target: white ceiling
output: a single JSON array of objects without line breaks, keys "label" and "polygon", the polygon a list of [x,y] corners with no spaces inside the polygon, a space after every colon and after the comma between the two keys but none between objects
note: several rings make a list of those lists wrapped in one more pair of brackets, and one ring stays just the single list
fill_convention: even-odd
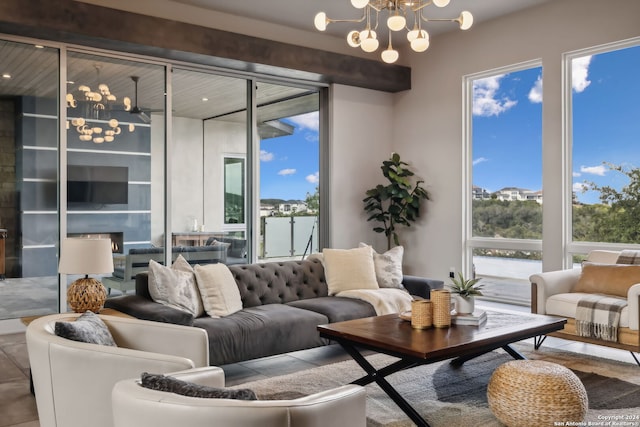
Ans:
[{"label": "white ceiling", "polygon": [[[319,12],[324,10],[330,18],[339,19],[349,19],[361,17],[361,11],[354,8],[349,0],[262,0],[258,1],[236,0],[172,0],[172,1],[202,8],[255,19],[304,30],[311,31],[316,31],[313,22],[314,16]],[[425,16],[433,18],[455,18],[465,9],[474,15],[474,24],[550,1],[551,0],[452,0],[446,8],[438,8],[432,5],[427,6],[424,10]],[[339,36],[345,35],[353,24],[336,23],[328,26],[327,33]],[[456,29],[454,25],[443,23],[434,23],[425,29],[432,35]]]}]

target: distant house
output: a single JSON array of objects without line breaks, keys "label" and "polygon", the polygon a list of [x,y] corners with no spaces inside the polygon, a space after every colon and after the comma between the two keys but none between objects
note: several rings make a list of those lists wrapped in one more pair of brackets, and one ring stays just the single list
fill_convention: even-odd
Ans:
[{"label": "distant house", "polygon": [[305,212],[307,211],[307,203],[300,201],[291,201],[293,202],[282,203],[279,205],[278,210],[280,214],[288,215]]},{"label": "distant house", "polygon": [[491,193],[489,192],[485,189],[477,186],[473,186],[472,191],[472,200],[486,200],[491,199]]},{"label": "distant house", "polygon": [[498,200],[505,201],[535,201],[541,205],[543,198],[541,190],[535,191],[514,187],[506,187],[502,189],[495,192],[495,196]]}]

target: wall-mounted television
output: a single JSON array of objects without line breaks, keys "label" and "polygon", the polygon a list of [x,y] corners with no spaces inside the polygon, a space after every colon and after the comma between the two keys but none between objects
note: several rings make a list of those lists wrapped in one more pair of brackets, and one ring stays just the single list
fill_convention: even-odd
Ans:
[{"label": "wall-mounted television", "polygon": [[114,204],[128,204],[128,167],[108,166],[68,165],[67,174],[67,199],[69,203],[80,204],[95,204],[99,205]]}]

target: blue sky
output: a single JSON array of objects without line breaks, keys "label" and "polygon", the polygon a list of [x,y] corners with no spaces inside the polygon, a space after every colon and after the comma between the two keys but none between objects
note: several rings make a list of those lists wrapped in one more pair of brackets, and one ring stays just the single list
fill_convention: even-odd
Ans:
[{"label": "blue sky", "polygon": [[[640,71],[640,46],[575,59],[573,63],[573,186],[579,200],[585,203],[598,203],[597,193],[592,191],[581,192],[585,181],[620,188],[627,183],[625,175],[607,170],[603,161],[630,167],[640,167],[640,103],[640,86],[637,81]],[[493,191],[510,186],[538,190],[542,189],[542,134],[542,67],[476,81],[474,93],[473,142],[473,184]]]},{"label": "blue sky", "polygon": [[319,116],[317,111],[281,120],[294,126],[295,130],[293,135],[262,140],[260,150],[260,199],[270,198],[304,200],[307,193],[313,193],[319,181],[319,140],[318,136],[319,124]]}]

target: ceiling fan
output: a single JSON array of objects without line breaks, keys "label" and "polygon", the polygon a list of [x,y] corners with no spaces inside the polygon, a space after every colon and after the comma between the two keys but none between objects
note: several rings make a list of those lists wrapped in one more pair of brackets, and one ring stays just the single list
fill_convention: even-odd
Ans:
[{"label": "ceiling fan", "polygon": [[[151,119],[149,115],[138,106],[138,88],[139,76],[130,76],[130,77],[134,83],[134,99],[132,107],[130,101],[127,97],[125,100],[125,110],[132,114],[137,116],[145,123],[150,123]],[[150,112],[152,110],[147,110]]]}]

